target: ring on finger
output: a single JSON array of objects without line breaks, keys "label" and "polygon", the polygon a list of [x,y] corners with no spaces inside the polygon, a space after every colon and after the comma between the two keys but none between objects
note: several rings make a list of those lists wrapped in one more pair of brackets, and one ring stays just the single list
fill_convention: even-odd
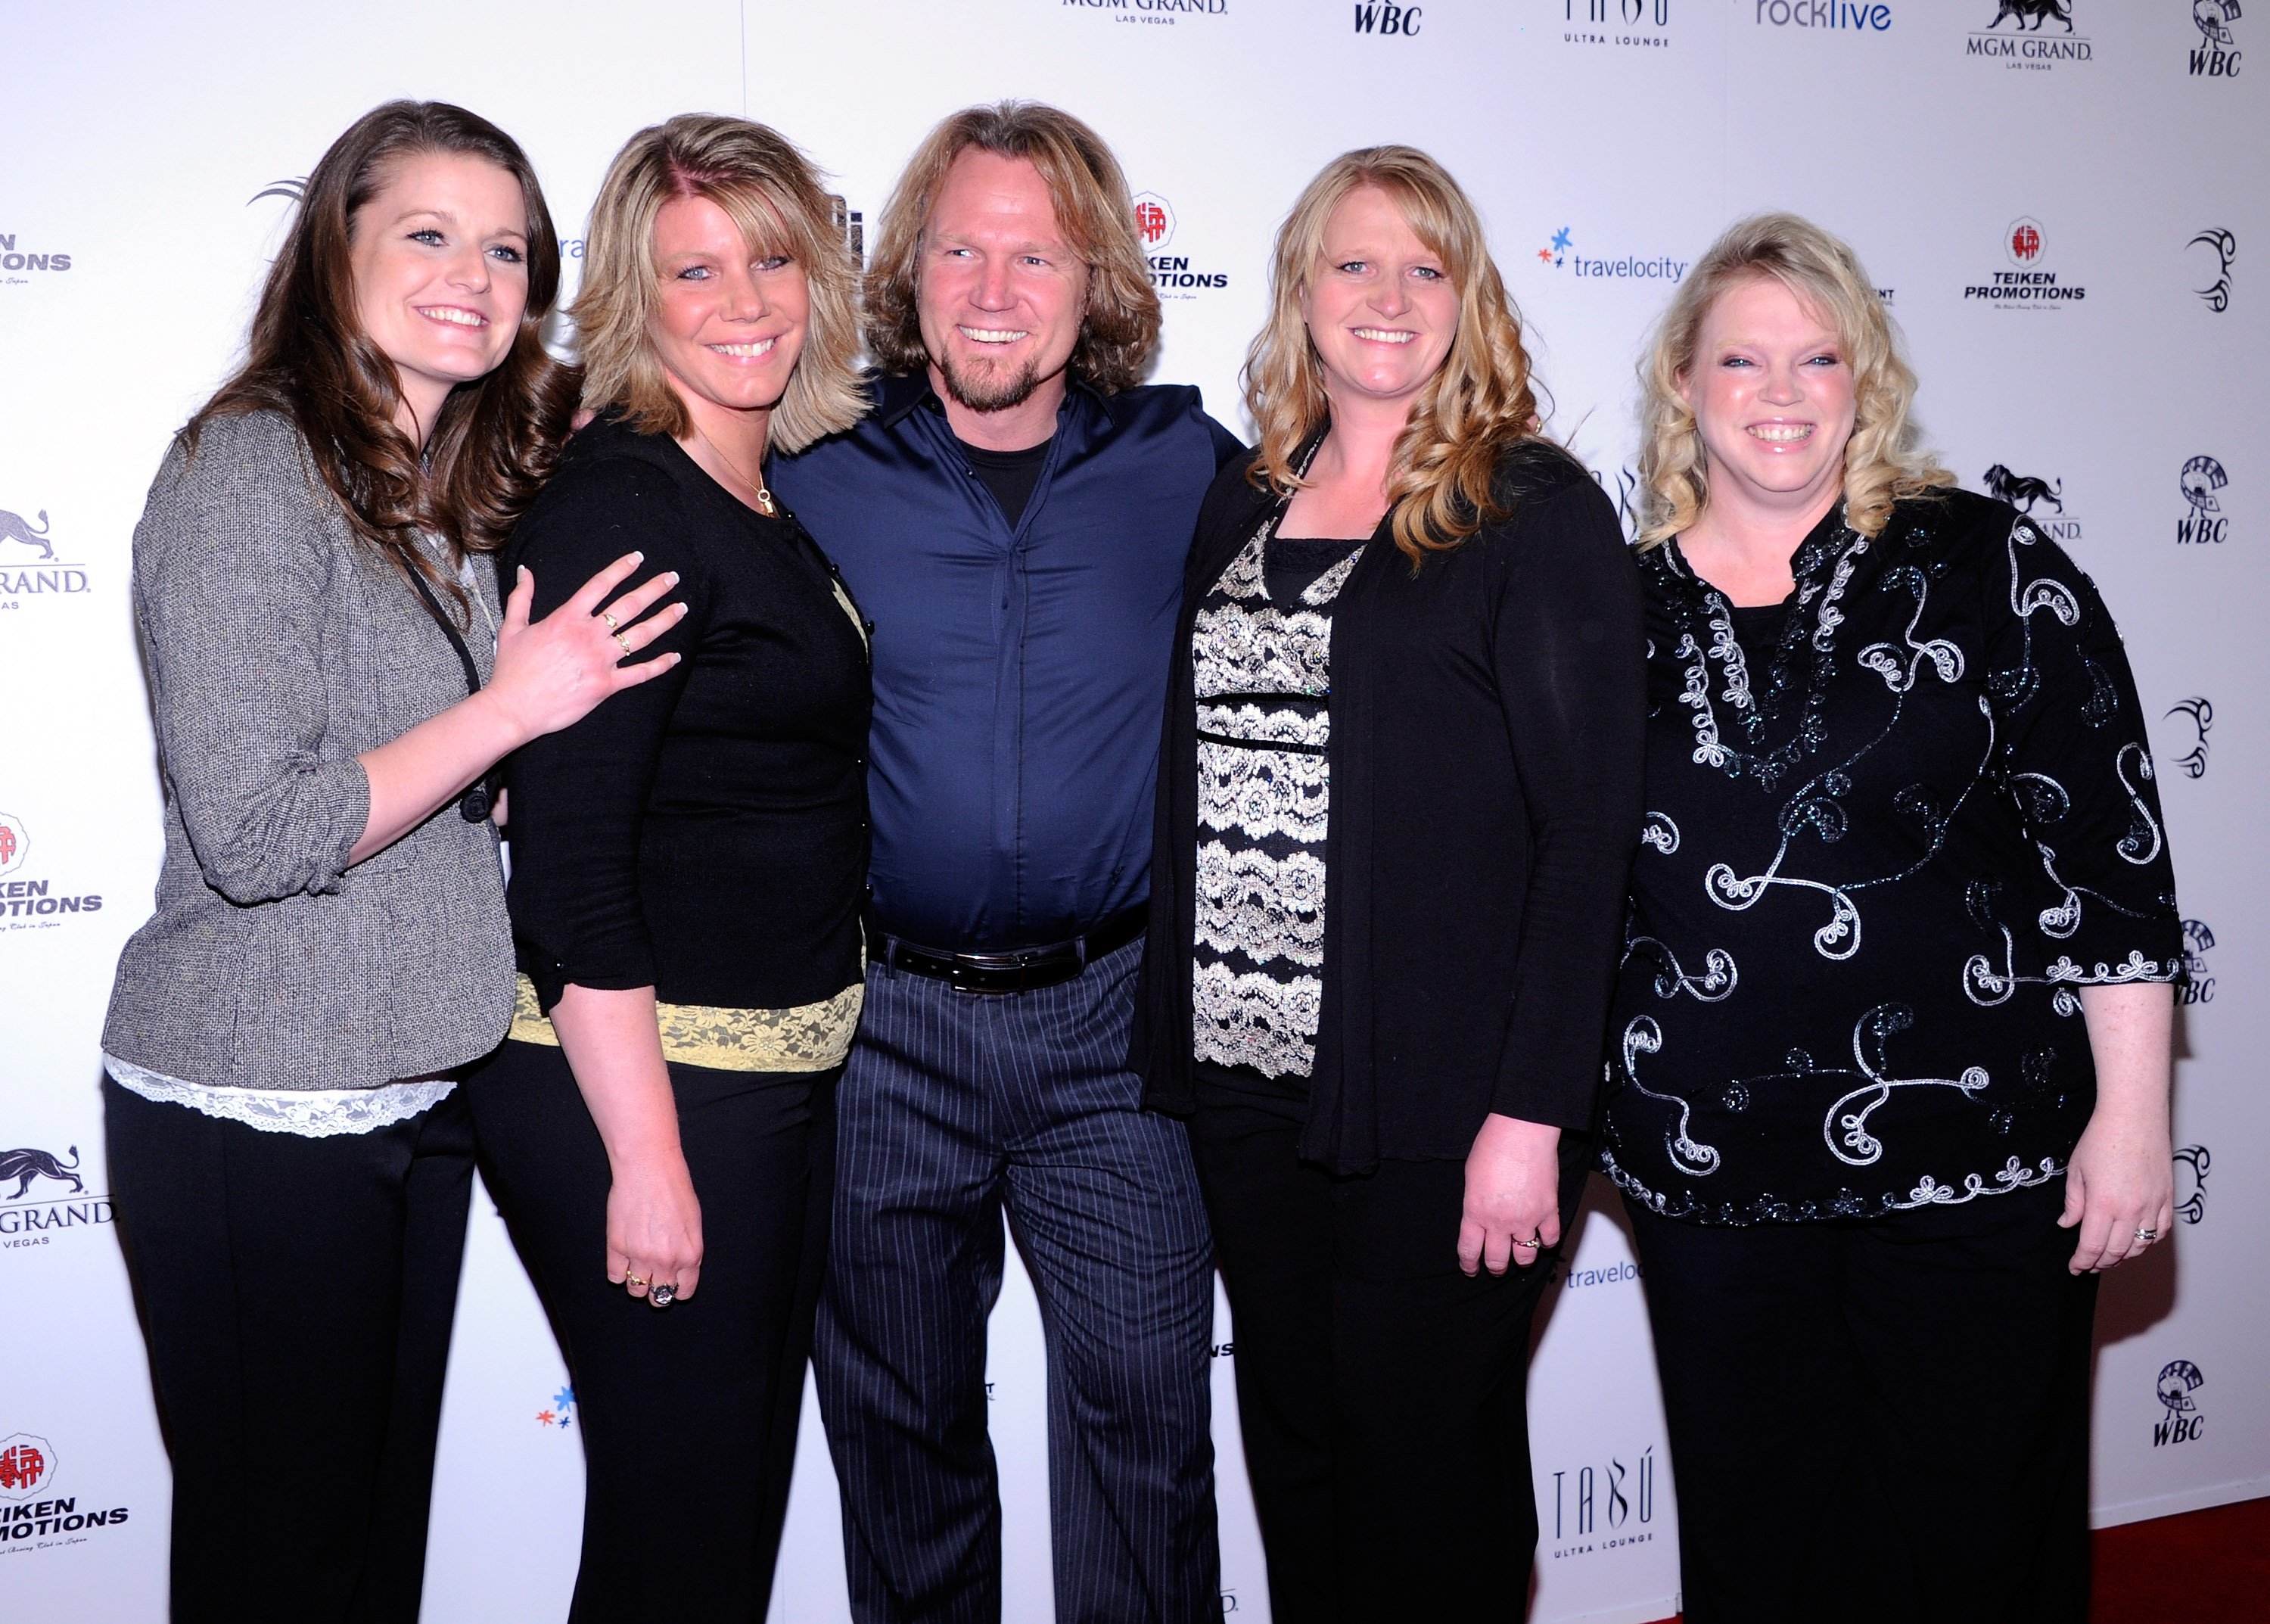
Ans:
[{"label": "ring on finger", "polygon": [[621,625],[611,612],[602,608],[598,612],[599,617],[605,624],[611,635],[619,635]]},{"label": "ring on finger", "polygon": [[610,634],[627,655],[635,652],[624,633],[617,629]]},{"label": "ring on finger", "polygon": [[654,1286],[649,1294],[649,1302],[657,1309],[668,1308],[675,1300],[678,1294],[675,1285],[667,1281]]},{"label": "ring on finger", "polygon": [[1541,1245],[1541,1236],[1526,1239],[1518,1239],[1510,1243],[1518,1248],[1536,1249]]},{"label": "ring on finger", "polygon": [[2134,1231],[2134,1238],[2137,1242],[2148,1244],[2156,1242],[2160,1235],[2155,1227],[2140,1227]]},{"label": "ring on finger", "polygon": [[639,1276],[627,1272],[623,1280],[626,1287],[647,1287],[649,1283],[647,1278]]}]

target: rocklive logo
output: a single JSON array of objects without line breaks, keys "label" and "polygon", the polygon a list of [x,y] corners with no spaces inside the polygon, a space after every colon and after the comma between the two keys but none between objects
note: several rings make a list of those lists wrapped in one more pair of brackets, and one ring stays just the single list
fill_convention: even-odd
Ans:
[{"label": "rocklive logo", "polygon": [[2192,18],[2201,36],[2201,42],[2189,53],[2189,71],[2192,76],[2215,78],[2236,78],[2241,71],[2241,52],[2232,48],[2237,43],[2228,24],[2239,19],[2241,12],[2240,0],[2193,0]]},{"label": "rocklive logo", "polygon": [[1758,25],[1826,31],[1835,30],[1888,32],[1892,11],[1887,4],[1867,4],[1866,0],[1756,0],[1755,21]]},{"label": "rocklive logo", "polygon": [[1354,32],[1360,34],[1376,34],[1386,36],[1416,37],[1421,31],[1422,7],[1368,3],[1358,0],[1354,6]]}]

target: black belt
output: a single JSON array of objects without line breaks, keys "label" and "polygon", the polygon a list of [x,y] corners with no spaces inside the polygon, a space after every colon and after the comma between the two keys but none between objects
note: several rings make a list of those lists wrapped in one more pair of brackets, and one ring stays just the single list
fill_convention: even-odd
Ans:
[{"label": "black belt", "polygon": [[994,995],[1027,991],[1056,985],[1075,979],[1089,963],[1138,939],[1147,927],[1147,904],[1139,904],[1112,916],[1088,933],[1066,942],[1039,947],[976,953],[950,952],[926,947],[892,934],[870,917],[868,938],[870,961],[949,982],[957,992]]}]

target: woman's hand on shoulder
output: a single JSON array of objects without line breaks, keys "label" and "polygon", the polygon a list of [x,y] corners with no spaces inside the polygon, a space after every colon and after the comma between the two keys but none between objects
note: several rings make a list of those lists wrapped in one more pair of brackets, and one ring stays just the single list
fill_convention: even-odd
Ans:
[{"label": "woman's hand on shoulder", "polygon": [[634,664],[621,664],[674,627],[687,611],[681,602],[655,611],[655,606],[680,580],[677,572],[664,572],[612,602],[608,597],[639,568],[644,555],[632,552],[602,569],[553,613],[531,623],[530,615],[536,586],[533,573],[523,567],[505,606],[493,679],[483,693],[506,716],[521,743],[568,727],[612,694],[660,676],[679,663],[675,651]]},{"label": "woman's hand on shoulder", "polygon": [[1503,1275],[1510,1263],[1525,1269],[1561,1240],[1559,1205],[1559,1129],[1492,1112],[1484,1121],[1466,1161],[1463,1211],[1458,1242],[1458,1266],[1470,1277],[1486,1266],[1493,1275]]}]

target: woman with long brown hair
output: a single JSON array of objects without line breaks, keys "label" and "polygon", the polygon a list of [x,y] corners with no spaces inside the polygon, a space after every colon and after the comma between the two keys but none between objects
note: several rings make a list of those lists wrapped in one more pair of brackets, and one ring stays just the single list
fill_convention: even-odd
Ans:
[{"label": "woman with long brown hair", "polygon": [[1271,314],[1245,372],[1260,449],[1218,478],[1202,512],[1186,588],[1161,765],[1145,1000],[1149,1104],[1185,1114],[1236,1326],[1241,1420],[1279,1620],[1520,1617],[1535,1539],[1524,1397],[1531,1315],[1584,1175],[1622,884],[1639,822],[1640,643],[1638,586],[1611,506],[1580,465],[1541,436],[1523,337],[1470,203],[1437,162],[1407,146],[1347,152],[1310,182],[1277,237]]},{"label": "woman with long brown hair", "polygon": [[619,559],[534,624],[528,574],[502,603],[486,560],[545,475],[573,393],[537,337],[558,285],[559,248],[531,166],[510,137],[449,104],[392,102],[360,118],[323,156],[261,297],[246,363],[176,437],[135,533],[135,599],[164,776],[166,849],[153,915],[123,949],[104,1033],[106,1123],[115,1196],[174,1462],[172,1605],[176,1619],[412,1620],[419,1607],[439,1402],[470,1198],[472,1137],[456,1074],[504,1036],[513,1004],[510,948],[486,775],[502,756],[674,662],[619,668],[684,612],[654,608],[667,578],[599,606],[636,565]]}]

